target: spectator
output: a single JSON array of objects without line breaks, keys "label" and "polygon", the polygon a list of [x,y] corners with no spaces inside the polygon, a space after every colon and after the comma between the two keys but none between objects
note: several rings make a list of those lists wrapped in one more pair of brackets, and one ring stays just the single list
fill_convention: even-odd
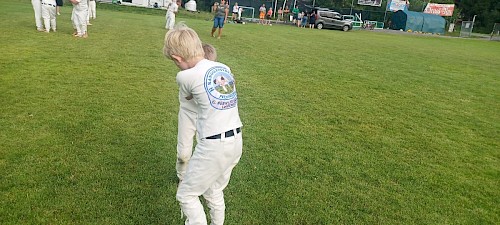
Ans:
[{"label": "spectator", "polygon": [[301,27],[301,23],[303,15],[302,11],[301,13],[300,11],[297,15],[297,17],[296,21],[297,27]]},{"label": "spectator", "polygon": [[291,14],[290,16],[290,11],[288,7],[289,6],[285,6],[285,8],[283,12],[286,17],[287,18],[283,20],[286,24],[286,20],[287,19],[290,21],[292,21]]},{"label": "spectator", "polygon": [[272,14],[273,14],[272,8],[271,6],[267,12],[266,16],[267,20],[267,24],[271,25]]},{"label": "spectator", "polygon": [[219,29],[217,38],[220,39],[221,37],[223,27],[226,22],[228,14],[228,5],[226,5],[225,0],[221,0],[221,3],[217,5],[214,5],[214,7],[213,11],[215,11],[214,23],[213,26],[211,34],[212,37],[215,37],[214,34],[218,27]]},{"label": "spectator", "polygon": [[309,20],[309,27],[310,29],[314,29],[315,28],[316,14],[314,10],[310,13]]},{"label": "spectator", "polygon": [[294,6],[296,7],[292,10],[293,18],[292,23],[297,23],[298,28],[300,25],[300,21],[297,20],[299,19],[298,16],[300,12],[300,9],[299,11],[298,6]]},{"label": "spectator", "polygon": [[63,0],[56,0],[56,7],[57,5],[56,10],[56,14],[59,15],[60,15],[60,10],[63,5]]},{"label": "spectator", "polygon": [[260,24],[264,25],[265,23],[265,18],[266,8],[264,3],[259,9],[259,24]]},{"label": "spectator", "polygon": [[283,10],[281,6],[278,10],[278,17],[277,22],[280,21],[284,20],[283,19]]},{"label": "spectator", "polygon": [[236,2],[233,7],[232,12],[232,19],[234,22],[237,18],[238,13],[239,11],[239,7],[237,2]]}]

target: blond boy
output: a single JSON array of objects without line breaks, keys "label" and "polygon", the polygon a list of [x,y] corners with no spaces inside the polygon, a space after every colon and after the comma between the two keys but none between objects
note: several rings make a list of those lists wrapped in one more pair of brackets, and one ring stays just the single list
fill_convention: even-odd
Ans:
[{"label": "blond boy", "polygon": [[[195,31],[183,25],[168,31],[166,35],[163,49],[165,56],[173,61],[181,70],[177,75],[176,79],[179,86],[179,97],[188,100],[195,100],[197,116],[196,124],[197,143],[186,172],[179,185],[176,197],[186,218],[185,224],[207,224],[205,212],[198,197],[203,195],[210,210],[211,224],[218,225],[224,223],[225,207],[223,191],[229,182],[230,176],[233,169],[239,161],[242,153],[242,134],[241,130],[242,124],[238,112],[236,86],[229,67],[223,64],[205,59],[201,41]],[[214,81],[221,77],[225,79],[230,91],[222,94]]]},{"label": "blond boy", "polygon": [[[187,169],[189,161],[192,155],[193,143],[196,132],[196,125],[197,113],[196,104],[193,99],[189,100],[181,97],[179,92],[179,99],[180,105],[178,117],[178,131],[177,154],[177,158],[176,167],[177,175],[180,181],[182,181]],[[216,49],[212,45],[203,43],[204,57],[205,58],[212,61],[216,61],[217,57]]]}]

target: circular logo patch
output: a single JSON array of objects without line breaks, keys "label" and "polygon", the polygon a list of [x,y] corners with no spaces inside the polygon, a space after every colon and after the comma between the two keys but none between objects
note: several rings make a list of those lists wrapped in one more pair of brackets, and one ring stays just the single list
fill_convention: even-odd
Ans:
[{"label": "circular logo patch", "polygon": [[237,106],[237,96],[234,79],[231,73],[227,68],[220,66],[210,68],[205,75],[205,81],[204,86],[209,98],[210,103],[212,107],[219,110],[223,110],[233,108]]}]

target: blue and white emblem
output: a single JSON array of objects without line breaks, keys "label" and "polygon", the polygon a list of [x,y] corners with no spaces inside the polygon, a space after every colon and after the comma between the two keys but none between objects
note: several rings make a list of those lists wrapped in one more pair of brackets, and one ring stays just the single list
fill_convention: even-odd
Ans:
[{"label": "blue and white emblem", "polygon": [[205,76],[204,87],[208,95],[209,100],[212,107],[219,110],[224,110],[233,108],[237,106],[237,96],[234,79],[231,73],[227,68],[220,66],[216,66],[211,68],[206,72]]}]

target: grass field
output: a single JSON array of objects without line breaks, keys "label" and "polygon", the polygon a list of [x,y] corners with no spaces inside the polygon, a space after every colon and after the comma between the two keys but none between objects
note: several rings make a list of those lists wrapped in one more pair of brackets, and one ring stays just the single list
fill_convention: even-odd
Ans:
[{"label": "grass field", "polygon": [[[226,190],[226,224],[500,224],[500,43],[477,40],[409,35],[399,35],[362,31],[307,30],[289,26],[227,25],[221,41],[210,37],[211,22],[198,15],[181,14],[177,21],[184,21],[198,32],[202,40],[217,47],[220,61],[230,66],[237,80],[240,112],[244,125],[244,154]],[[38,33],[34,25],[33,10],[29,1],[4,0],[0,12],[0,224],[183,224],[176,199],[175,153],[178,103],[175,75],[179,70],[161,54],[165,19],[162,14],[98,5],[97,18],[89,29],[89,39],[71,38],[70,5],[66,4],[58,21],[58,33]]]}]

